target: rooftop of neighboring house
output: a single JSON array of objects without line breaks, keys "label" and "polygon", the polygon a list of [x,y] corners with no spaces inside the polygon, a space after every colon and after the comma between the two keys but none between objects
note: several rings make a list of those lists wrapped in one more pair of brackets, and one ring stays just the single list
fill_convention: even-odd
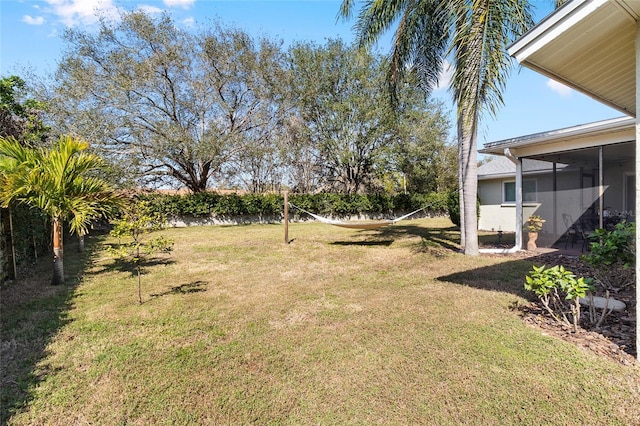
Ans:
[{"label": "rooftop of neighboring house", "polygon": [[[515,164],[510,160],[503,156],[491,156],[489,160],[483,164],[478,169],[478,179],[483,180],[494,179],[506,177],[511,177],[515,176],[516,170]],[[523,174],[536,174],[551,173],[553,169],[553,163],[538,160],[526,159],[523,163]],[[556,164],[557,171],[566,169],[571,167],[565,164]]]}]

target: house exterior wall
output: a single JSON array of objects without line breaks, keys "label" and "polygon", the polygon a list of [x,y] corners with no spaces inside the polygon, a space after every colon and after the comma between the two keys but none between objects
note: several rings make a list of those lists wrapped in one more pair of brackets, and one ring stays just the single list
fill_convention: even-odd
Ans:
[{"label": "house exterior wall", "polygon": [[[525,175],[524,180],[535,179],[537,184],[536,202],[523,202],[523,219],[525,223],[530,215],[535,214],[546,220],[542,232],[561,235],[573,224],[580,223],[580,219],[590,207],[595,206],[595,213],[598,209],[598,170],[584,167],[582,171],[578,168],[574,168],[558,171],[556,185],[557,191],[554,198],[553,183],[553,174]],[[478,192],[480,199],[480,208],[479,229],[487,231],[500,230],[507,232],[515,232],[515,204],[503,202],[503,182],[514,181],[514,178],[481,179],[478,184]],[[635,165],[631,160],[623,163],[605,164],[603,176],[604,184],[604,207],[614,211],[626,211],[634,209],[626,207],[629,201],[625,199],[625,191],[628,184],[627,176],[635,176]],[[592,220],[598,221],[597,215],[593,215]],[[584,180],[581,185],[581,175]]]},{"label": "house exterior wall", "polygon": [[[503,203],[503,183],[513,181],[513,179],[491,179],[479,181],[478,188],[478,192],[480,199],[480,206],[479,229],[489,231],[496,231],[501,230],[507,232],[515,232],[516,222],[515,212],[516,208],[515,203]],[[529,216],[537,212],[542,204],[538,202],[524,203],[523,210],[524,221],[526,221]],[[538,182],[538,185],[544,185],[544,182]],[[530,177],[525,178],[530,180]]]}]

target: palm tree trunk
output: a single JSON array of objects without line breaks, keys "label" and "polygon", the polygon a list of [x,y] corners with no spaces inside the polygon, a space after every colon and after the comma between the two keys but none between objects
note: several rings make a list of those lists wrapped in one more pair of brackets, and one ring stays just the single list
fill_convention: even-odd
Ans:
[{"label": "palm tree trunk", "polygon": [[464,117],[464,110],[459,119],[459,131],[459,142],[461,145],[461,163],[460,163],[462,182],[462,202],[464,205],[464,210],[461,209],[461,222],[463,225],[465,239],[464,254],[475,256],[479,254],[477,230],[478,226],[477,219],[477,140],[477,131],[478,111],[471,111],[472,117]]},{"label": "palm tree trunk", "polygon": [[462,124],[462,118],[458,118],[458,122],[457,126],[458,130],[458,173],[459,211],[460,233],[460,246],[463,250],[466,245],[465,220],[464,211],[465,213],[463,186],[464,182],[463,154],[463,143],[462,143],[464,134]]},{"label": "palm tree trunk", "polygon": [[[477,215],[477,156],[475,139],[477,136],[474,131],[471,135],[466,135],[463,145],[468,146],[464,161],[465,170],[463,178],[464,218],[465,240],[464,253],[467,255],[479,255],[477,228],[478,228]],[[469,141],[465,141],[468,137]]]},{"label": "palm tree trunk", "polygon": [[78,234],[78,251],[79,253],[83,253],[85,250],[85,237],[84,233],[80,232]]},{"label": "palm tree trunk", "polygon": [[64,277],[63,250],[63,229],[61,217],[53,217],[53,273],[52,284],[55,285],[61,284],[65,282]]}]

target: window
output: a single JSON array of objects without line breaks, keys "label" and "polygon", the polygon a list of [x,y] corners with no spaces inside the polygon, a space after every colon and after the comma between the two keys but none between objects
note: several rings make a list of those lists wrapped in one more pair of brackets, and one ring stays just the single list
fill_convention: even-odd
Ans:
[{"label": "window", "polygon": [[[523,203],[533,202],[537,201],[537,179],[524,179],[523,182]],[[503,203],[508,204],[515,204],[516,200],[516,188],[515,181],[507,181],[503,183]]]},{"label": "window", "polygon": [[515,203],[516,201],[516,189],[515,182],[511,181],[513,182],[503,182],[503,202],[506,203]]}]

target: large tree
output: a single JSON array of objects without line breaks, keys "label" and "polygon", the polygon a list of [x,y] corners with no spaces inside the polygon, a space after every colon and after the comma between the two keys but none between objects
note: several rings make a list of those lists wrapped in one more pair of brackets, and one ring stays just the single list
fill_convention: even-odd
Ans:
[{"label": "large tree", "polygon": [[120,204],[120,199],[108,183],[92,174],[100,169],[104,164],[100,157],[85,151],[88,147],[87,143],[69,136],[62,136],[51,149],[26,147],[13,138],[0,138],[0,205],[6,207],[12,202],[23,203],[41,210],[51,218],[53,233],[53,284],[64,283],[63,244],[63,223],[69,221],[71,231],[80,234],[85,234],[93,220],[112,211]]},{"label": "large tree", "polygon": [[384,147],[390,144],[393,137],[391,132],[392,110],[383,102],[378,102],[383,81],[379,61],[366,51],[347,46],[341,40],[329,40],[324,47],[309,43],[297,43],[291,50],[292,85],[298,113],[304,126],[299,129],[301,138],[307,140],[315,154],[326,188],[345,193],[355,193],[366,189],[375,173],[376,164]]},{"label": "large tree", "polygon": [[46,139],[49,128],[45,124],[42,118],[45,107],[44,103],[31,98],[27,97],[27,86],[25,81],[20,76],[12,76],[0,78],[0,137],[12,137],[28,145],[41,145]]},{"label": "large tree", "polygon": [[93,33],[73,29],[66,32],[67,51],[59,66],[57,76],[56,115],[62,127],[99,142],[111,161],[128,167],[146,182],[154,178],[177,182],[195,192],[206,190],[211,179],[220,175],[229,161],[249,146],[264,143],[276,127],[283,56],[279,44],[263,39],[256,41],[242,31],[223,27],[217,24],[206,30],[183,31],[166,14],[157,19],[140,12],[126,14],[115,25],[103,20],[99,32]]},{"label": "large tree", "polygon": [[428,113],[423,110],[416,110],[408,111],[403,114],[404,119],[398,123],[399,131],[399,140],[394,146],[392,156],[394,167],[402,176],[403,190],[414,193],[440,192],[445,193],[457,186],[457,150],[455,145],[449,143],[449,136],[450,124],[442,105],[438,103],[430,103]]},{"label": "large tree", "polygon": [[[407,87],[399,93],[400,108],[395,109],[388,103],[385,88],[384,59],[354,46],[349,46],[338,40],[330,40],[322,47],[311,43],[297,43],[290,49],[292,90],[295,115],[287,121],[290,132],[292,168],[298,176],[308,182],[309,164],[313,165],[313,172],[320,174],[318,181],[324,189],[345,193],[354,193],[371,190],[381,186],[381,179],[389,170],[394,145],[398,143],[402,122],[417,114],[423,117],[431,113],[431,107],[422,95],[417,97],[415,88]],[[306,187],[309,183],[297,183],[296,187]]]},{"label": "large tree", "polygon": [[[506,51],[507,45],[533,25],[529,2],[525,0],[388,0],[367,2],[359,12],[356,27],[360,44],[369,45],[374,42],[392,26],[397,24],[390,57],[388,77],[392,90],[400,84],[406,74],[416,75],[422,87],[428,91],[436,85],[446,57],[451,57],[455,69],[451,87],[457,107],[457,125],[458,131],[460,196],[462,221],[461,232],[465,255],[478,255],[477,222],[477,135],[478,123],[484,110],[493,113],[502,102],[501,94],[513,63]],[[351,16],[356,2],[352,0],[344,0],[341,9],[341,14],[347,18]]]}]

